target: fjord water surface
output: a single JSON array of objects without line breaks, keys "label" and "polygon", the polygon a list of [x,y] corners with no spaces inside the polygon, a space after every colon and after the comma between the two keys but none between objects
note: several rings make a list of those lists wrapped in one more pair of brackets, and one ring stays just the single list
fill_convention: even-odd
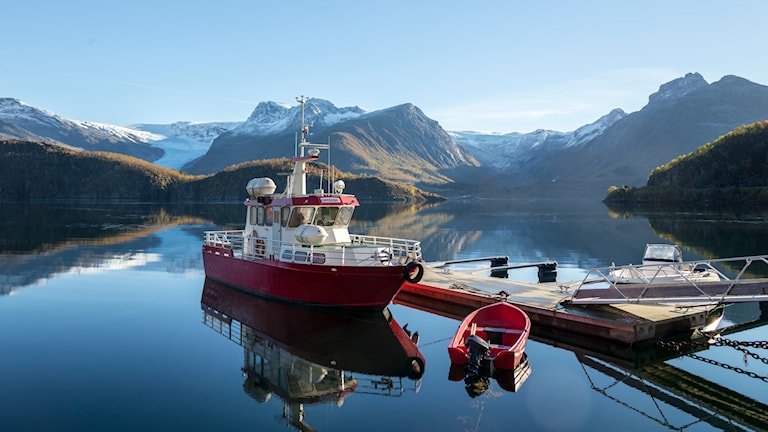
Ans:
[{"label": "fjord water surface", "polygon": [[[446,346],[459,321],[397,304],[390,306],[391,318],[411,333],[418,332],[418,347],[427,364],[421,377],[383,375],[378,363],[347,374],[341,391],[333,392],[322,385],[339,384],[345,360],[352,366],[374,360],[365,356],[382,337],[354,337],[328,319],[317,321],[294,343],[271,338],[248,320],[266,313],[261,305],[237,310],[242,316],[212,314],[207,302],[200,250],[204,230],[239,228],[244,218],[239,204],[215,206],[4,204],[0,241],[0,415],[3,431],[160,430],[307,430],[348,431],[432,430],[453,431],[541,430],[562,431],[768,429],[760,416],[768,402],[768,353],[761,347],[713,346],[685,354],[618,346],[534,330],[526,350],[531,373],[515,392],[505,390],[495,379],[479,397],[469,397],[462,381],[452,381]],[[639,262],[646,242],[678,242],[688,260],[768,253],[768,224],[758,219],[706,214],[615,215],[599,203],[522,200],[498,201],[489,200],[431,205],[366,205],[357,212],[351,231],[422,240],[427,261],[499,255],[509,255],[511,263],[557,260],[559,281],[580,279],[588,268]],[[741,341],[768,341],[760,304],[727,307],[722,314],[723,325],[749,324],[726,338]],[[536,269],[510,271],[509,277],[536,282]],[[686,381],[701,385],[687,390],[676,383]],[[297,321],[286,315],[284,325],[300,325]]]}]

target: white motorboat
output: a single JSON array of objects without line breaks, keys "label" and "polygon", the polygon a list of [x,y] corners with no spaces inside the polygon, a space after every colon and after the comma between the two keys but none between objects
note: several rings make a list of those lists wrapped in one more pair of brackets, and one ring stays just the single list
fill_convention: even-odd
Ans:
[{"label": "white motorboat", "polygon": [[646,244],[642,265],[632,265],[620,267],[611,266],[608,278],[612,283],[640,283],[644,284],[655,283],[690,282],[701,282],[718,281],[726,279],[717,269],[705,262],[684,262],[681,249],[677,245],[671,244],[654,244]]}]

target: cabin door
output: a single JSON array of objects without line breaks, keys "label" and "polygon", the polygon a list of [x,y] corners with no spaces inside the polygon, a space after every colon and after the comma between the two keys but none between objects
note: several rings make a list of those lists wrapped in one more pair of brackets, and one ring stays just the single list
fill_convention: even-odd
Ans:
[{"label": "cabin door", "polygon": [[272,242],[271,253],[274,257],[278,258],[280,253],[281,241],[282,240],[281,236],[282,230],[284,226],[282,223],[283,220],[287,220],[287,216],[283,217],[283,213],[289,212],[291,208],[287,207],[282,209],[275,207],[272,213],[273,220],[272,227]]}]

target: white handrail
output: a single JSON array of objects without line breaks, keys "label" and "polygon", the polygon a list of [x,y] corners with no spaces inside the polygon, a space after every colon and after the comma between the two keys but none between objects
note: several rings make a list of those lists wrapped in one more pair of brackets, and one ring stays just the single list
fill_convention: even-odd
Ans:
[{"label": "white handrail", "polygon": [[[379,252],[389,254],[385,256],[376,254],[370,257],[371,261],[364,261],[364,265],[369,265],[377,260],[386,265],[403,264],[412,261],[419,261],[423,258],[420,241],[367,235],[350,235],[351,242],[343,243],[327,243],[316,245],[311,245],[295,242],[281,242],[266,238],[248,238],[253,241],[260,240],[269,246],[263,249],[249,251],[245,250],[246,234],[242,229],[231,231],[205,231],[205,245],[232,249],[236,256],[239,252],[244,258],[259,259],[272,255],[273,259],[314,264],[323,264],[328,258],[335,258],[343,264],[348,262],[347,258],[352,250],[365,247],[384,248]],[[275,255],[265,252],[265,250],[275,251]]]},{"label": "white handrail", "polygon": [[[560,288],[567,291],[574,288],[569,301],[575,304],[589,304],[685,302],[705,301],[711,303],[739,302],[744,301],[764,301],[767,295],[758,293],[740,294],[732,294],[733,289],[750,280],[742,277],[754,262],[762,262],[768,265],[768,255],[751,256],[670,263],[603,267],[590,269],[581,281],[569,284],[560,284]],[[711,272],[717,275],[725,288],[723,292],[716,294],[709,294],[702,289],[703,284],[710,284],[715,282],[696,279],[697,272],[691,272],[696,268],[701,268],[705,272]],[[666,286],[685,286],[692,288],[691,294],[681,295],[671,295],[661,298],[657,289],[651,299],[645,296],[652,288],[661,286],[662,282]],[[734,279],[730,279],[715,267],[714,263],[732,263],[739,262],[744,263]],[[608,286],[609,291],[602,290],[607,296],[592,297],[583,295],[579,298],[578,293],[583,290],[586,295],[593,287],[599,289]],[[638,275],[638,282],[630,283],[622,283],[616,275],[622,272]],[[671,276],[676,277],[675,281],[664,280]],[[664,271],[672,268],[670,274]]]}]

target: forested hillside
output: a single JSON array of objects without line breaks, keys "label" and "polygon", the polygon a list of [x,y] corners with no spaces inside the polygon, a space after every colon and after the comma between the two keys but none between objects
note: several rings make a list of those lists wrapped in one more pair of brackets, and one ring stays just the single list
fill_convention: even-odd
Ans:
[{"label": "forested hillside", "polygon": [[[245,186],[249,179],[256,177],[272,177],[278,185],[278,192],[284,188],[285,177],[277,173],[290,171],[290,160],[278,159],[248,162],[231,167],[213,175],[193,176],[174,170],[161,167],[139,159],[114,153],[81,151],[51,144],[14,140],[0,141],[0,172],[6,174],[0,178],[0,200],[26,201],[35,200],[115,200],[160,202],[167,201],[239,201],[247,196]],[[419,201],[442,200],[442,197],[424,192],[412,186],[373,178],[337,173],[337,178],[344,179],[347,185],[346,193],[357,194],[360,200],[379,201]],[[319,187],[322,166],[311,165],[308,174],[308,188]]]},{"label": "forested hillside", "polygon": [[638,205],[671,204],[700,204],[712,206],[737,204],[744,206],[768,206],[768,121],[761,121],[742,126],[710,143],[705,144],[694,151],[658,167],[651,172],[645,187],[637,188],[626,186],[610,188],[605,201],[609,203],[618,203]]},{"label": "forested hillside", "polygon": [[674,186],[682,188],[715,188],[768,186],[768,121],[764,121],[742,126],[711,143],[705,144],[693,152],[675,159],[653,170],[648,179],[647,186]]}]

